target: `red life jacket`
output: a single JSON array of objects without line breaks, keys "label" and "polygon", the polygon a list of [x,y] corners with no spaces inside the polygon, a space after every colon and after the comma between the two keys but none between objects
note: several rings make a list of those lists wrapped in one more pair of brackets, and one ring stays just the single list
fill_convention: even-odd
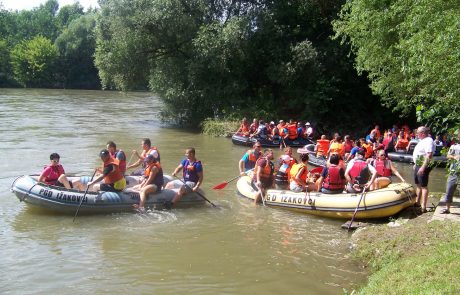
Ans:
[{"label": "red life jacket", "polygon": [[122,174],[124,174],[126,170],[126,156],[124,152],[125,151],[119,150],[118,151],[114,151],[116,152],[112,154],[112,153],[110,154],[112,158],[117,159],[117,157],[119,153],[123,155],[124,160],[119,160],[119,168]]},{"label": "red life jacket", "polygon": [[390,160],[386,160],[376,159],[372,161],[372,165],[376,168],[377,173],[379,176],[390,177],[392,174],[391,165],[389,161]]},{"label": "red life jacket", "polygon": [[288,139],[293,140],[297,138],[297,125],[296,123],[292,123],[287,125],[288,135]]},{"label": "red life jacket", "polygon": [[340,171],[342,168],[336,165],[331,164],[331,165],[328,169],[328,173],[326,177],[323,182],[322,187],[323,187],[329,190],[343,190],[345,186],[346,182],[346,180],[345,179],[341,177]]},{"label": "red life jacket", "polygon": [[45,166],[45,169],[51,167],[51,169],[49,173],[45,176],[45,180],[44,181],[46,184],[55,185],[57,181],[60,176],[61,175],[65,173],[62,165],[59,164],[54,166],[52,165]]},{"label": "red life jacket", "polygon": [[363,184],[363,180],[359,177],[363,169],[367,167],[367,163],[363,160],[359,159],[356,159],[352,167],[349,172],[350,178],[351,176],[352,183],[356,183],[357,180],[360,184]]},{"label": "red life jacket", "polygon": [[114,165],[115,169],[107,175],[104,178],[104,183],[107,184],[113,184],[118,181],[124,178],[119,168],[119,161],[116,159],[111,158],[106,162],[104,162],[104,168],[112,164]]}]

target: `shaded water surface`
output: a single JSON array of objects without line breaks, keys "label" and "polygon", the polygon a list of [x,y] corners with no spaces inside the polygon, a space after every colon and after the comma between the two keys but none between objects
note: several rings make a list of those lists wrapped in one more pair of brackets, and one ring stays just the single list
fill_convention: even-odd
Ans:
[{"label": "shaded water surface", "polygon": [[[148,93],[121,93],[94,91],[18,90],[0,89],[0,96],[0,229],[0,270],[0,294],[60,294],[64,293],[119,294],[269,294],[341,294],[343,288],[350,290],[364,283],[366,274],[349,257],[348,245],[349,235],[340,229],[342,221],[326,220],[315,217],[253,205],[236,194],[234,182],[221,191],[214,191],[209,188],[238,174],[237,163],[245,149],[231,144],[230,139],[210,137],[186,131],[169,128],[161,124],[159,116],[161,104],[156,97]],[[167,211],[151,211],[143,215],[129,213],[93,216],[79,216],[73,224],[71,216],[58,215],[32,209],[19,202],[9,189],[16,175],[39,173],[51,152],[58,152],[67,172],[88,176],[100,163],[97,155],[108,140],[113,140],[130,155],[131,150],[139,148],[142,137],[149,137],[160,150],[164,171],[170,174],[184,155],[184,148],[194,146],[205,170],[204,190],[208,198],[220,206],[221,211],[208,206]]]}]

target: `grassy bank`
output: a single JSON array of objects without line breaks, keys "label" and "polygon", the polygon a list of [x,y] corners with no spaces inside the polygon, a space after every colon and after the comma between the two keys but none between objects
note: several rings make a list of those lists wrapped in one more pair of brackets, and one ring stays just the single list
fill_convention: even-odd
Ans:
[{"label": "grassy bank", "polygon": [[373,226],[360,230],[353,235],[354,253],[355,257],[365,262],[367,266],[371,268],[371,273],[367,285],[354,294],[460,294],[460,223],[434,221],[430,223],[426,222],[431,219],[432,213],[428,213],[412,219],[398,227],[390,227],[386,225]]},{"label": "grassy bank", "polygon": [[240,123],[239,121],[225,120],[206,119],[206,120],[201,123],[202,134],[203,133],[208,135],[217,136],[231,136],[239,127]]}]

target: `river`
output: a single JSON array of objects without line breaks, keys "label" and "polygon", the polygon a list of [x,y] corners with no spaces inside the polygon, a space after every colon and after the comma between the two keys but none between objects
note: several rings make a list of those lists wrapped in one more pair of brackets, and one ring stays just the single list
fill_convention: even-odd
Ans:
[{"label": "river", "polygon": [[[349,256],[349,233],[340,229],[342,221],[330,220],[254,205],[237,195],[234,182],[221,191],[212,191],[210,187],[238,175],[237,163],[246,148],[233,145],[228,138],[215,138],[184,130],[175,129],[162,124],[159,114],[162,103],[150,93],[126,93],[95,91],[13,89],[0,89],[0,166],[0,270],[0,294],[60,294],[65,293],[84,294],[279,294],[285,292],[291,294],[342,294],[344,288],[350,290],[364,284],[367,273]],[[162,165],[166,173],[171,173],[183,157],[186,147],[193,146],[204,166],[205,181],[202,187],[210,200],[219,205],[220,211],[209,206],[167,211],[151,211],[146,214],[126,213],[80,217],[72,224],[72,216],[58,215],[32,209],[21,203],[10,191],[10,186],[17,175],[38,173],[49,161],[49,153],[58,152],[67,173],[90,175],[94,168],[100,165],[98,154],[108,140],[112,140],[129,155],[132,149],[140,150],[140,141],[147,136],[161,152]],[[444,170],[438,169],[432,173],[430,185],[435,190],[444,190]],[[398,165],[403,174],[410,180],[410,165]]]}]

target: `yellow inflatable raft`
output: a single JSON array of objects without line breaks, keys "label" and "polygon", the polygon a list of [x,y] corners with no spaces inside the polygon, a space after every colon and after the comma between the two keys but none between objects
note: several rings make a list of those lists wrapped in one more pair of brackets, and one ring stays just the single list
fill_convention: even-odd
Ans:
[{"label": "yellow inflatable raft", "polygon": [[[269,189],[264,199],[267,206],[278,207],[324,217],[347,219],[351,218],[360,200],[361,194],[355,194],[347,193],[331,195],[317,192],[303,193],[297,193],[287,190],[283,190]],[[391,216],[412,205],[415,203],[415,192],[413,186],[407,183],[394,183],[385,188],[365,193],[363,197],[356,215],[355,219],[364,219],[379,218]],[[237,183],[237,187],[239,194],[254,201],[257,191],[251,186],[251,178],[247,176],[242,176]]]}]

